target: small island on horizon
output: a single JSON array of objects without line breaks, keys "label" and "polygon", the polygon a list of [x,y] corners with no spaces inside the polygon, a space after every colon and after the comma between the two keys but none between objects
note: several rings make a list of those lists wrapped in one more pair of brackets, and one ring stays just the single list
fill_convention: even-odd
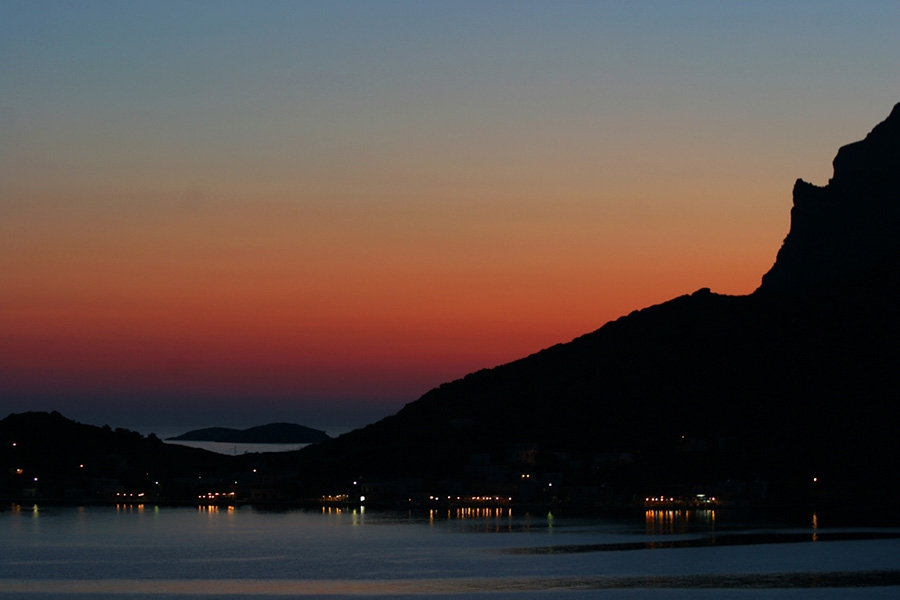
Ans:
[{"label": "small island on horizon", "polygon": [[185,441],[231,443],[258,444],[308,444],[322,442],[332,438],[324,431],[292,423],[271,423],[242,430],[233,428],[219,427],[214,427],[192,430],[185,433],[167,438],[167,441]]}]

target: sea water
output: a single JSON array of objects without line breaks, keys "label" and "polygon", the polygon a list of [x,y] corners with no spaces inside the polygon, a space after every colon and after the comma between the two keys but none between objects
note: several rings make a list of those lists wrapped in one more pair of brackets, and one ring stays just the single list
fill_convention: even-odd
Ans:
[{"label": "sea water", "polygon": [[[251,453],[285,452],[298,450],[310,445],[306,443],[244,443],[177,440],[171,439],[199,427],[179,426],[128,425],[124,428],[138,432],[145,436],[152,434],[168,444],[179,445],[202,449],[219,454],[230,455],[241,455]],[[356,428],[348,425],[335,425],[328,428],[326,432],[332,437],[338,437]],[[235,429],[242,429],[246,428],[244,424],[228,425]]]},{"label": "sea water", "polygon": [[296,443],[286,444],[263,444],[218,442],[171,440],[165,440],[166,444],[179,445],[202,449],[219,454],[232,455],[239,455],[251,453],[260,453],[283,452],[292,451],[301,449],[310,444],[300,444]]},{"label": "sea water", "polygon": [[309,510],[264,510],[247,507],[163,507],[151,505],[124,505],[104,507],[11,506],[0,511],[0,597],[21,599],[92,598],[174,599],[219,598],[243,599],[380,597],[489,598],[900,598],[900,529],[888,527],[846,527],[811,513],[785,522],[745,512],[652,510],[613,518],[575,517],[505,508],[459,508],[395,512],[352,507]]}]

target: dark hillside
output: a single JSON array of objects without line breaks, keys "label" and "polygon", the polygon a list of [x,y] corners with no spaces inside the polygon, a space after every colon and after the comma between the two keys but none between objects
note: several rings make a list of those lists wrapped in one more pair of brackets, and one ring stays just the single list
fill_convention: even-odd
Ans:
[{"label": "dark hillside", "polygon": [[102,495],[113,487],[133,494],[159,481],[158,498],[194,498],[205,487],[229,485],[234,496],[294,501],[326,494],[343,502],[365,496],[370,503],[416,504],[457,496],[461,499],[610,506],[638,503],[658,494],[689,500],[702,493],[735,503],[825,503],[898,505],[900,461],[900,314],[900,105],[862,141],[841,148],[834,162],[835,174],[826,187],[795,184],[791,229],[759,289],[747,296],[722,296],[705,289],[630,314],[563,345],[441,385],[381,422],[291,453],[228,457],[162,443],[131,432],[81,425],[54,414],[12,415],[0,422],[6,495],[44,494],[41,481],[56,482],[55,498],[79,489]]},{"label": "dark hillside", "polygon": [[[744,297],[721,296],[704,290],[624,316],[594,332],[520,360],[439,386],[388,419],[300,453],[298,460],[334,483],[363,474],[379,480],[413,478],[459,489],[472,489],[473,472],[485,472],[482,489],[513,489],[518,471],[558,480],[556,491],[588,487],[616,490],[619,498],[657,488],[724,487],[727,482],[760,482],[768,499],[801,500],[813,494],[846,500],[861,496],[887,498],[900,489],[888,474],[900,468],[900,446],[897,441],[900,320],[900,244],[897,237],[900,194],[900,106],[863,141],[842,148],[835,162],[835,177],[824,189],[797,182],[791,232],[759,291]],[[510,457],[528,445],[536,450],[526,463]]]},{"label": "dark hillside", "polygon": [[231,458],[202,450],[164,443],[153,435],[145,437],[138,433],[120,428],[100,427],[74,422],[57,413],[30,413],[12,414],[0,421],[0,463],[4,468],[0,482],[0,495],[73,500],[114,500],[128,493],[128,498],[145,498],[149,500],[183,499],[192,495],[199,480],[228,473],[232,464]]}]

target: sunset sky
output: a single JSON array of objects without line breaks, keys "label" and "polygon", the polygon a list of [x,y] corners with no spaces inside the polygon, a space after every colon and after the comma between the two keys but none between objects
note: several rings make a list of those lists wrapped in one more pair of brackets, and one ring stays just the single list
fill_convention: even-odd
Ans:
[{"label": "sunset sky", "polygon": [[366,424],[392,413],[438,384],[570,340],[628,312],[706,287],[720,293],[745,294],[755,290],[789,228],[793,180],[827,184],[837,147],[862,138],[900,99],[900,2],[881,2],[489,2],[163,2],[4,2],[0,3],[0,413],[50,409],[92,424],[251,425],[283,419],[333,430]]}]

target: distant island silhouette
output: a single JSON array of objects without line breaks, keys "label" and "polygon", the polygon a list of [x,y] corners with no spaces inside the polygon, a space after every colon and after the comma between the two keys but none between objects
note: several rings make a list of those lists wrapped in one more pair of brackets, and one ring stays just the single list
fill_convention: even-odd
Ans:
[{"label": "distant island silhouette", "polygon": [[832,179],[821,188],[799,180],[794,185],[790,229],[771,269],[751,295],[727,296],[704,289],[623,316],[586,335],[518,360],[443,384],[377,423],[296,451],[228,457],[176,446],[128,432],[77,424],[57,414],[27,413],[0,420],[3,497],[109,498],[108,489],[134,494],[152,478],[158,500],[197,502],[209,498],[256,502],[360,502],[399,507],[503,503],[583,507],[734,505],[900,505],[900,401],[900,171],[900,104],[864,138],[837,151]]},{"label": "distant island silhouette", "polygon": [[222,427],[215,427],[192,430],[180,435],[167,438],[172,441],[193,441],[254,444],[305,444],[321,442],[332,438],[323,431],[292,423],[272,423],[242,430]]}]

